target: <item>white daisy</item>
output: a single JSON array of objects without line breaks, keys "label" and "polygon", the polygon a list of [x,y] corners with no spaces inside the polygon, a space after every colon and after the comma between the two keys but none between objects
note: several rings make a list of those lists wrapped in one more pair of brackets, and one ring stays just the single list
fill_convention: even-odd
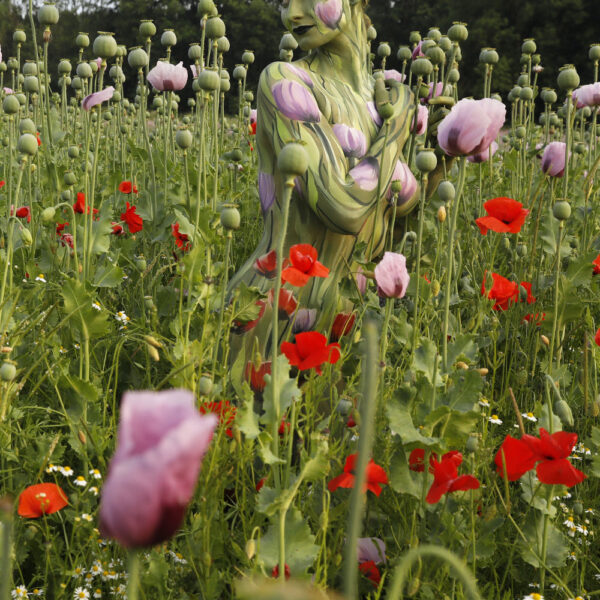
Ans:
[{"label": "white daisy", "polygon": [[42,273],[35,278],[35,281],[38,281],[43,283],[47,283],[47,281]]},{"label": "white daisy", "polygon": [[490,423],[501,425],[503,422],[497,415],[494,414],[487,418]]},{"label": "white daisy", "polygon": [[532,422],[536,422],[537,420],[533,413],[529,412],[527,413],[522,414],[522,417]]},{"label": "white daisy", "polygon": [[87,513],[83,513],[80,518],[86,521],[91,522],[93,521],[93,517]]},{"label": "white daisy", "polygon": [[92,303],[92,308],[98,311],[101,311],[102,309],[102,308],[99,302],[95,301],[93,302]]},{"label": "white daisy", "polygon": [[73,596],[75,600],[89,600],[90,594],[89,590],[86,589],[82,587],[78,587],[75,591]]},{"label": "white daisy", "polygon": [[91,486],[88,491],[94,495],[94,496],[98,496],[99,491],[97,487],[95,486]]},{"label": "white daisy", "polygon": [[89,475],[93,475],[91,476],[95,479],[101,479],[102,476],[99,470],[97,469],[92,469],[89,471]]},{"label": "white daisy", "polygon": [[86,487],[87,486],[87,482],[84,477],[80,475],[81,476],[76,477],[73,483],[78,486],[82,487]]},{"label": "white daisy", "polygon": [[478,403],[479,403],[479,405],[485,408],[489,408],[490,406],[490,402],[485,398],[481,398]]},{"label": "white daisy", "polygon": [[28,598],[28,593],[26,587],[22,585],[14,589],[11,593],[12,598]]},{"label": "white daisy", "polygon": [[534,592],[534,593],[528,595],[523,598],[523,600],[544,600],[544,598],[541,594],[537,593]]},{"label": "white daisy", "polygon": [[68,477],[69,477],[73,476],[74,472],[72,468],[68,466],[64,466],[66,467],[59,467],[59,471],[61,472],[63,476]]}]

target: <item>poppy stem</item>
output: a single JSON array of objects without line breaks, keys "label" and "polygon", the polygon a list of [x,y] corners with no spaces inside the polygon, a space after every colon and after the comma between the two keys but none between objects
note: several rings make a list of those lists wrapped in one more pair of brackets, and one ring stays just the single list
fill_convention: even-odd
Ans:
[{"label": "poppy stem", "polygon": [[131,550],[129,554],[128,571],[127,596],[127,600],[137,600],[139,596],[139,573],[140,569],[139,552],[136,550]]},{"label": "poppy stem", "polygon": [[9,502],[5,507],[6,500],[0,507],[0,537],[1,541],[0,550],[0,600],[7,600],[11,597],[9,593],[11,578],[11,555],[12,507]]},{"label": "poppy stem", "polygon": [[356,600],[358,596],[358,558],[357,541],[362,529],[362,520],[365,502],[366,470],[371,454],[374,438],[376,401],[377,397],[377,329],[375,323],[371,320],[367,320],[364,327],[365,347],[362,362],[363,375],[362,380],[362,397],[360,405],[361,423],[354,486],[351,493],[347,542],[345,548],[344,577],[344,595],[347,600]]},{"label": "poppy stem", "polygon": [[[544,594],[546,567],[542,565],[546,563],[547,548],[549,515],[547,510],[544,515],[542,539],[541,551],[540,582],[540,594]],[[546,499],[548,510],[551,504],[554,485],[549,485],[548,487]]]},{"label": "poppy stem", "polygon": [[414,303],[413,336],[412,337],[411,354],[414,356],[419,328],[419,308],[420,294],[421,272],[421,263],[422,245],[423,231],[425,204],[428,176],[426,172],[421,172],[420,197],[418,222],[417,243],[416,270],[416,289]]}]

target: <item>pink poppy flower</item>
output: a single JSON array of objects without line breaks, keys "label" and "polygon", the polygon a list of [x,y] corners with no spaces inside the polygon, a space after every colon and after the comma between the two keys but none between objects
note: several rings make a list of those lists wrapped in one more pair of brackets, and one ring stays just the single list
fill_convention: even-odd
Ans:
[{"label": "pink poppy flower", "polygon": [[158,61],[155,67],[147,74],[147,79],[156,90],[163,91],[176,91],[184,88],[188,79],[188,72],[180,61],[176,66],[165,61]]},{"label": "pink poppy flower", "polygon": [[376,189],[379,175],[379,166],[377,160],[373,158],[366,158],[360,162],[357,166],[350,170],[349,174],[360,188],[367,191],[372,191]]},{"label": "pink poppy flower", "polygon": [[319,122],[321,117],[320,111],[314,96],[301,84],[292,80],[280,80],[272,86],[272,92],[274,100],[280,112],[288,118],[296,121],[311,122]]},{"label": "pink poppy flower", "polygon": [[473,155],[467,157],[467,160],[472,163],[480,163],[489,160],[490,153],[489,152],[489,148],[492,149],[491,155],[494,156],[497,151],[499,146],[498,146],[497,142],[493,141],[491,145],[488,149]]},{"label": "pink poppy flower", "polygon": [[378,293],[380,297],[389,298],[402,298],[405,294],[410,281],[410,277],[406,268],[406,259],[404,255],[386,251],[383,258],[374,269],[374,274],[378,289]]},{"label": "pink poppy flower", "polygon": [[[407,164],[400,161],[397,161],[392,177],[392,181],[400,181],[402,185],[402,188],[398,195],[398,205],[401,205],[412,198],[417,189],[417,180]],[[392,196],[391,188],[388,193],[388,197]]]},{"label": "pink poppy flower", "polygon": [[[428,121],[428,110],[426,106],[419,104],[418,109],[416,116],[416,135],[421,135],[426,132]],[[415,125],[415,119],[413,116],[413,121],[411,127],[411,131],[414,131]]]},{"label": "pink poppy flower", "polygon": [[93,93],[85,97],[82,102],[82,106],[84,110],[89,111],[93,107],[112,98],[115,88],[112,86],[110,86],[101,91]]},{"label": "pink poppy flower", "polygon": [[566,144],[563,142],[556,142],[556,141],[548,144],[544,150],[542,157],[541,167],[543,172],[548,175],[554,177],[563,177],[564,174],[566,154]]},{"label": "pink poppy flower", "polygon": [[342,12],[342,4],[341,0],[326,0],[328,1],[318,3],[315,7],[315,14],[328,28],[332,29],[336,28],[341,18]]}]

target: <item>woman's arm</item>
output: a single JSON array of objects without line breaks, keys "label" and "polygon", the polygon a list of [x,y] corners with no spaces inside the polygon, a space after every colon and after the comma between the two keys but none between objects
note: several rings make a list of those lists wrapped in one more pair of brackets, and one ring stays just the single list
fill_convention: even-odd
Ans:
[{"label": "woman's arm", "polygon": [[[377,201],[377,178],[381,169],[380,197],[383,197],[390,184],[394,167],[409,134],[409,126],[413,111],[412,94],[406,86],[391,89],[390,93],[397,117],[390,120],[388,137],[385,141],[385,124],[370,147],[354,168],[350,169],[340,144],[330,124],[320,110],[312,90],[313,83],[308,74],[287,63],[272,63],[261,74],[258,92],[257,138],[259,150],[259,170],[275,177],[275,189],[280,193],[282,189],[282,179],[276,168],[276,157],[283,146],[292,141],[303,141],[309,157],[308,171],[301,179],[303,198],[327,228],[340,233],[357,235]],[[322,105],[336,100],[319,96]]]}]

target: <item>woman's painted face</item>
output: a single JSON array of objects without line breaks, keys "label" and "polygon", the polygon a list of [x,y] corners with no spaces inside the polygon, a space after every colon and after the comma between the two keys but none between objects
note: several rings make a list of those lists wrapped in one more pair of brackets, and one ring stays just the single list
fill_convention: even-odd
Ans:
[{"label": "woman's painted face", "polygon": [[340,25],[344,18],[342,0],[281,0],[281,16],[284,26],[291,31],[303,51],[308,51],[326,44],[335,38],[340,32]]}]

